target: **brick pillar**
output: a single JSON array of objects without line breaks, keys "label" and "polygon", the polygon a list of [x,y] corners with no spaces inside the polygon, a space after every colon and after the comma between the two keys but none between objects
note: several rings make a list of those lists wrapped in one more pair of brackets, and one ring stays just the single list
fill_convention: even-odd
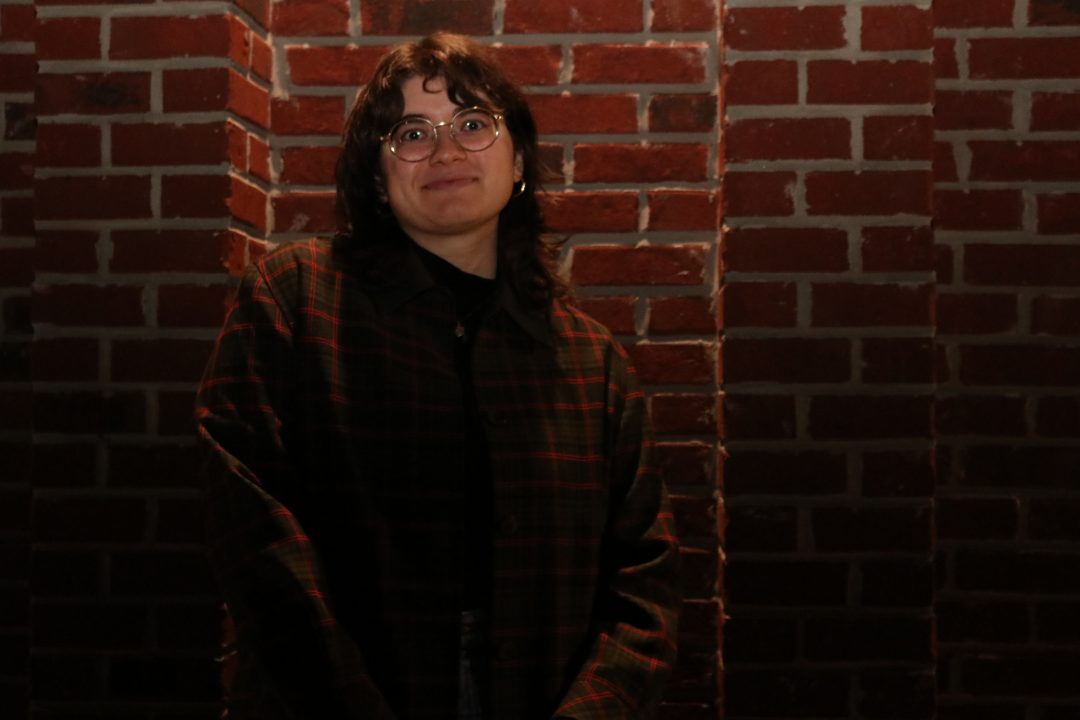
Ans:
[{"label": "brick pillar", "polygon": [[1080,399],[1076,392],[1080,363],[1080,4],[1063,0],[939,0],[935,6],[938,80],[936,190],[941,374],[938,432],[942,456],[938,495],[939,571],[938,607],[941,662],[941,720],[991,716],[1010,719],[1063,718],[1080,714],[1080,603]]},{"label": "brick pillar", "polygon": [[810,4],[727,0],[724,27],[726,89],[722,317],[724,488],[728,511],[726,592],[730,618],[725,631],[727,717],[930,718],[933,712],[931,505],[933,482],[932,402],[934,386],[934,300],[931,217],[932,100],[931,13],[924,2]]},{"label": "brick pillar", "polygon": [[30,286],[33,276],[34,241],[31,205],[35,139],[35,127],[32,104],[35,68],[33,35],[34,9],[32,4],[0,3],[0,121],[0,657],[6,658],[0,669],[0,716],[20,718],[27,714],[29,691],[28,615],[29,607],[29,559],[30,443],[32,409],[30,379]]},{"label": "brick pillar", "polygon": [[180,707],[211,715],[220,695],[215,654],[220,621],[217,594],[204,559],[198,503],[198,462],[191,419],[192,392],[223,314],[228,267],[244,263],[249,238],[265,233],[270,61],[264,18],[207,2],[170,7],[43,4],[37,8],[36,47],[39,68],[34,95],[39,130],[33,190],[37,239],[33,301],[34,467],[32,670],[34,715],[101,714],[146,719]]}]

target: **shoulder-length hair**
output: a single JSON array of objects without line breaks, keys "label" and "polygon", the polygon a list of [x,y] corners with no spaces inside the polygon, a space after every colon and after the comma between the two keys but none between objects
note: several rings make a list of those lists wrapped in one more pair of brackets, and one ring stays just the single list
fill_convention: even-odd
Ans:
[{"label": "shoulder-length hair", "polygon": [[536,125],[523,94],[494,61],[489,49],[463,36],[439,32],[415,42],[395,46],[380,60],[369,83],[359,93],[348,118],[336,170],[337,211],[344,240],[376,253],[388,243],[401,243],[403,234],[386,200],[380,163],[381,137],[403,116],[404,102],[401,86],[409,77],[443,78],[449,98],[456,104],[492,106],[502,113],[515,150],[523,158],[524,191],[517,190],[499,215],[497,244],[498,272],[506,277],[520,302],[535,311],[548,314],[552,299],[565,294],[565,287],[553,270],[559,243],[546,238],[544,222],[536,194],[540,177]]}]

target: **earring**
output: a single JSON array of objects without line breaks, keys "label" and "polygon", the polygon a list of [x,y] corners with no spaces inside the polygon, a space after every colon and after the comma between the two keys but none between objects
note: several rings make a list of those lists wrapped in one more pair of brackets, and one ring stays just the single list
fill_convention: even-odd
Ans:
[{"label": "earring", "polygon": [[527,185],[526,181],[523,179],[516,184],[513,192],[512,193],[511,197],[516,197],[522,195],[525,191]]}]

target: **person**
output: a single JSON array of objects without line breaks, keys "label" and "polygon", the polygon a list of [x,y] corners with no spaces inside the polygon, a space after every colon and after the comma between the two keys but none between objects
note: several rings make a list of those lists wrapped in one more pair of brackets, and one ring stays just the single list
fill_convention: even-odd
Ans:
[{"label": "person", "polygon": [[536,190],[540,174],[535,123],[521,93],[477,42],[456,35],[438,34],[390,49],[359,96],[348,120],[336,177],[344,229],[333,239],[285,243],[245,270],[197,394],[199,434],[206,451],[206,508],[209,556],[235,629],[235,667],[225,692],[229,718],[439,719],[641,718],[651,716],[674,660],[678,610],[678,549],[669,502],[653,456],[643,396],[626,353],[602,326],[574,307],[552,268],[555,248],[545,237]]}]

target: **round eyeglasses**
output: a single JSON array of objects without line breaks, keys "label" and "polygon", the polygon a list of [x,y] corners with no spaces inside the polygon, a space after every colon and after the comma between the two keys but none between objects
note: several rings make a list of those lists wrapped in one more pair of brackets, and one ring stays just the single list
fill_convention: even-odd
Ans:
[{"label": "round eyeglasses", "polygon": [[381,142],[389,141],[390,150],[399,158],[407,162],[418,162],[433,156],[437,145],[439,128],[448,125],[451,137],[458,146],[465,151],[474,152],[485,150],[495,142],[500,133],[500,122],[504,116],[478,106],[459,109],[448,121],[434,123],[424,117],[418,116],[405,117],[394,125],[387,134],[379,136]]}]

